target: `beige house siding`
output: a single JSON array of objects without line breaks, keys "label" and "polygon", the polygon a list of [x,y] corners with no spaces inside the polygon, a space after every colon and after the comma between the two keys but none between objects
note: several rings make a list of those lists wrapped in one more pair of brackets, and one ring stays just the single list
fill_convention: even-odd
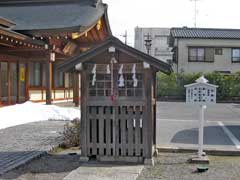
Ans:
[{"label": "beige house siding", "polygon": [[[239,71],[240,71],[240,62],[238,63],[232,63],[232,48],[240,48],[240,40],[229,40],[223,39],[225,40],[217,39],[176,39],[175,42],[175,46],[178,47],[178,65],[175,65],[175,70],[179,72],[203,72],[208,73],[206,72],[221,71],[229,71],[233,73]],[[223,54],[221,55],[214,55],[214,62],[189,62],[188,59],[188,47],[192,47],[218,47],[223,48]]]}]

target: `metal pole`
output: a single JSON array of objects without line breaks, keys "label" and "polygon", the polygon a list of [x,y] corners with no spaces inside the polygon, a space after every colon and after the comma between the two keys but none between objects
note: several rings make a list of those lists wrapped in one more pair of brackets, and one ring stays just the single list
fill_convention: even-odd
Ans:
[{"label": "metal pole", "polygon": [[196,29],[197,25],[197,1],[201,1],[199,0],[191,0],[189,1],[194,1],[194,26]]},{"label": "metal pole", "polygon": [[203,155],[203,146],[204,130],[204,114],[206,107],[206,105],[200,105],[199,112],[199,130],[198,139],[199,143],[198,156],[200,159]]},{"label": "metal pole", "polygon": [[195,0],[195,20],[194,25],[196,29],[197,26],[197,0]]}]

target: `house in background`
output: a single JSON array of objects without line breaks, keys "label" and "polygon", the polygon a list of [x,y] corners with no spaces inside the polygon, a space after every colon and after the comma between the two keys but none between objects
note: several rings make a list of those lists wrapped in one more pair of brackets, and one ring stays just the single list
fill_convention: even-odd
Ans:
[{"label": "house in background", "polygon": [[[104,41],[111,34],[107,14],[107,5],[103,4],[101,0],[1,0],[0,3],[0,106],[19,103],[29,100],[37,102],[45,102],[50,105],[52,101],[59,100],[73,100],[77,106],[79,103],[79,82],[80,77],[78,73],[74,72],[63,73],[56,70],[57,65],[71,58],[80,54],[90,48]],[[75,83],[72,83],[73,79]]]},{"label": "house in background", "polygon": [[170,64],[172,63],[173,52],[171,52],[172,48],[170,47],[169,46],[169,41],[168,43],[170,36],[170,28],[144,28],[136,27],[135,30],[135,43],[134,47],[139,50],[143,52],[147,53],[147,50],[145,44],[145,39],[149,38],[152,40],[151,44],[152,42],[151,48],[149,54],[154,57]]},{"label": "house in background", "polygon": [[170,44],[173,48],[174,56],[173,60],[174,64],[174,71],[178,73],[182,73],[183,72],[187,73],[200,72],[206,73],[211,72],[232,73],[240,71],[240,29],[222,29],[200,28],[190,28],[185,27],[181,28],[171,28],[171,37]]}]

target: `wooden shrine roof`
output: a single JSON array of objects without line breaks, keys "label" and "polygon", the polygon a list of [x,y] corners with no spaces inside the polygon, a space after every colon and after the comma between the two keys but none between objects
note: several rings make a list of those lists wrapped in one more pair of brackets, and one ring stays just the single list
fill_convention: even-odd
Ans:
[{"label": "wooden shrine roof", "polygon": [[99,44],[92,48],[79,55],[69,59],[58,66],[58,69],[62,71],[72,71],[76,68],[74,67],[80,63],[82,63],[88,61],[93,58],[102,53],[105,51],[107,51],[109,47],[113,46],[119,51],[128,54],[128,55],[141,61],[149,64],[161,71],[169,75],[172,71],[171,65],[168,64],[162,61],[142,52],[123,43],[120,40],[113,36],[110,36],[110,37],[100,44]]}]

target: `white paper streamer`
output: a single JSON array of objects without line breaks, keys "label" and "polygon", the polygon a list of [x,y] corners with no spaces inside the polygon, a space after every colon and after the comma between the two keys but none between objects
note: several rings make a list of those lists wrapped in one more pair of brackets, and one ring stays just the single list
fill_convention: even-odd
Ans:
[{"label": "white paper streamer", "polygon": [[124,87],[124,83],[123,70],[123,64],[121,64],[118,74],[120,75],[119,82],[118,86],[120,87]]},{"label": "white paper streamer", "polygon": [[133,77],[132,75],[133,82],[133,86],[136,87],[137,87],[138,83],[138,81],[136,77],[136,64],[134,64],[132,69]]},{"label": "white paper streamer", "polygon": [[112,73],[110,71],[110,65],[108,63],[107,68],[107,74],[108,74]]},{"label": "white paper streamer", "polygon": [[119,83],[118,86],[120,87],[124,87],[124,78],[122,74],[121,74],[119,79]]},{"label": "white paper streamer", "polygon": [[136,64],[133,64],[132,71],[133,74],[137,73],[136,72]]},{"label": "white paper streamer", "polygon": [[96,78],[96,64],[95,64],[92,70],[93,77],[92,82],[92,86],[95,86]]},{"label": "white paper streamer", "polygon": [[118,74],[123,74],[123,64],[121,64]]},{"label": "white paper streamer", "polygon": [[136,74],[133,74],[132,79],[133,77],[133,86],[136,87],[138,86],[138,79],[136,78]]},{"label": "white paper streamer", "polygon": [[94,64],[94,66],[92,70],[92,74],[96,74],[96,64]]}]

